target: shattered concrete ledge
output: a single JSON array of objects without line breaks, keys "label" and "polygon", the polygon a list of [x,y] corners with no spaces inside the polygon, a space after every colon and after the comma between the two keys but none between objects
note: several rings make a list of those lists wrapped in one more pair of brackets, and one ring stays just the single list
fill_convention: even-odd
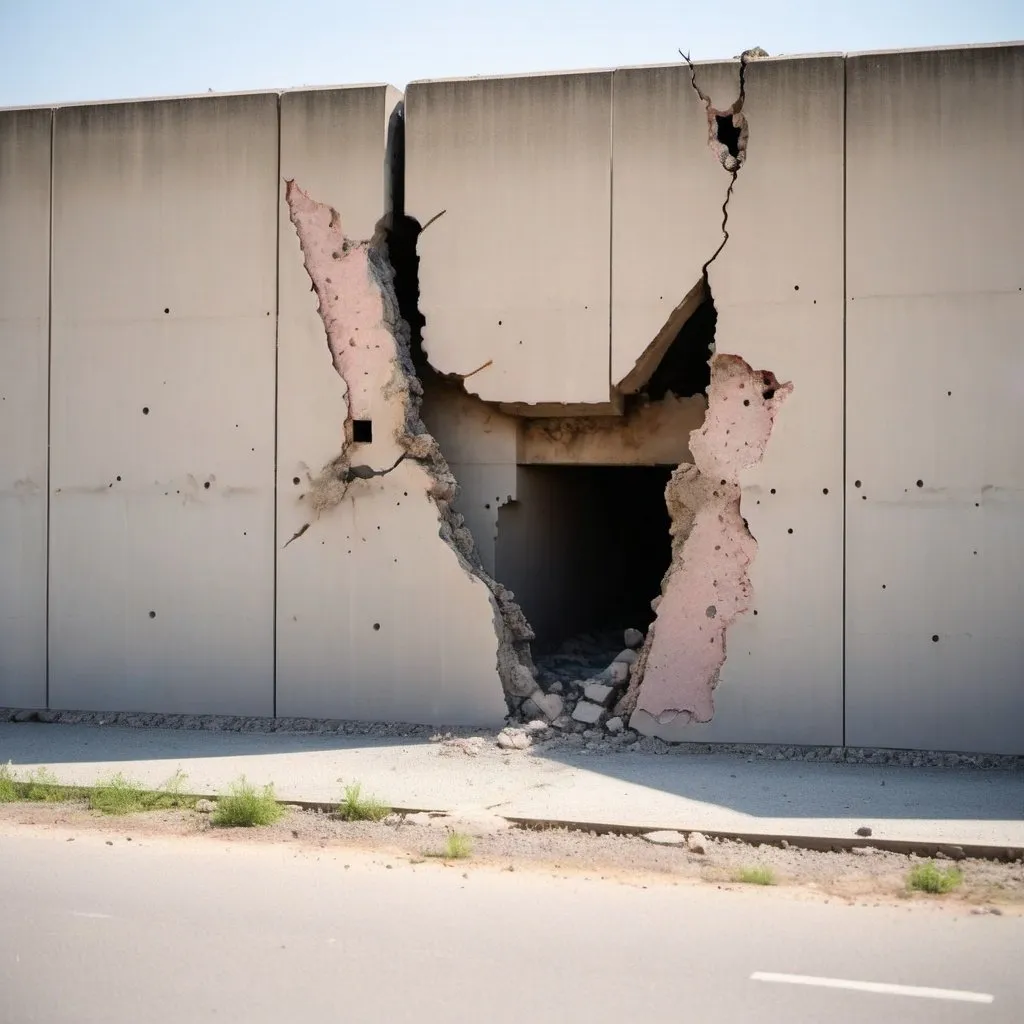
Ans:
[{"label": "shattered concrete ledge", "polygon": [[[437,511],[439,536],[465,572],[485,585],[492,608],[496,643],[496,668],[509,704],[535,694],[543,705],[545,695],[539,694],[529,644],[534,635],[512,593],[486,574],[463,518],[452,506],[458,486],[435,438],[427,431],[420,414],[422,387],[413,366],[410,329],[400,315],[387,246],[387,219],[379,223],[373,239],[356,241],[345,236],[339,212],[313,199],[293,180],[288,180],[285,195],[324,326],[332,363],[346,387],[346,411],[341,449],[312,482],[310,497],[315,518],[327,514],[340,503],[356,482],[392,472],[404,459],[412,460],[425,470],[431,482],[426,495]],[[386,379],[383,397],[396,414],[394,440],[401,452],[395,464],[379,469],[352,464],[353,421],[369,417],[372,381]],[[313,525],[310,521],[295,534],[294,541]]]}]

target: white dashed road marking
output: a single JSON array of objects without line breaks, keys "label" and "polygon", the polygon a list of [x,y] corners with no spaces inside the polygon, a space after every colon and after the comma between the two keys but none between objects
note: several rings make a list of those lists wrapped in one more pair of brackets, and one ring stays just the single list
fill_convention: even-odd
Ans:
[{"label": "white dashed road marking", "polygon": [[821,977],[765,972],[756,971],[750,977],[754,981],[811,986],[861,991],[874,993],[966,1002],[990,1004],[995,1000],[991,994],[957,990]]}]

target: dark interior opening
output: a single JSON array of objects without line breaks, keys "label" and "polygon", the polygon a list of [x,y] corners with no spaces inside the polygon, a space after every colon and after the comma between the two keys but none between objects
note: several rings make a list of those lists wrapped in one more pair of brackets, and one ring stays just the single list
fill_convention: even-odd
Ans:
[{"label": "dark interior opening", "polygon": [[661,580],[671,561],[670,523],[663,493],[672,469],[666,467],[556,466],[520,466],[519,499],[500,508],[496,556],[496,577],[512,590],[537,635],[535,650],[542,655],[578,634],[610,634],[610,646],[622,648],[622,631],[631,626],[645,631],[654,617],[650,602],[660,593]]},{"label": "dark interior opening", "polygon": [[729,153],[736,159],[739,155],[739,149],[740,129],[734,123],[732,114],[715,114],[718,141],[725,145]]},{"label": "dark interior opening", "polygon": [[681,328],[643,390],[653,400],[663,399],[668,391],[679,397],[704,394],[710,383],[710,359],[714,346],[717,314],[709,288],[707,296],[686,321]]},{"label": "dark interior opening", "polygon": [[353,422],[353,443],[372,443],[373,438],[372,433],[372,420],[355,419]]}]

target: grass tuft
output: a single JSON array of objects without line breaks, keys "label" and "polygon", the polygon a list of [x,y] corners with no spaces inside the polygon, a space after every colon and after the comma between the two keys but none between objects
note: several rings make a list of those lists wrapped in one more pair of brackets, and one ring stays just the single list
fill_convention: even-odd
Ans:
[{"label": "grass tuft", "polygon": [[52,771],[45,767],[40,767],[31,773],[24,785],[22,799],[30,801],[54,803],[74,800],[81,795],[81,791],[75,787],[62,786]]},{"label": "grass tuft", "polygon": [[124,815],[144,810],[144,791],[141,785],[128,779],[120,772],[98,782],[89,793],[89,807],[108,815]]},{"label": "grass tuft", "polygon": [[4,765],[0,765],[0,803],[8,803],[15,802],[21,799],[21,788],[22,784],[18,782],[10,762]]},{"label": "grass tuft", "polygon": [[217,799],[217,807],[210,818],[214,825],[232,827],[248,827],[268,825],[280,819],[284,813],[283,808],[276,801],[273,784],[268,784],[261,790],[249,783],[243,775],[237,782],[233,783],[226,794]]},{"label": "grass tuft", "polygon": [[960,885],[963,879],[963,873],[955,867],[939,868],[932,860],[926,863],[915,865],[909,873],[907,884],[909,889],[935,894],[948,893]]},{"label": "grass tuft", "polygon": [[472,838],[468,835],[452,831],[448,835],[446,841],[444,853],[445,859],[455,860],[468,858],[472,855],[473,845]]},{"label": "grass tuft", "polygon": [[361,792],[361,784],[357,782],[346,786],[343,795],[336,812],[338,818],[345,821],[380,821],[390,813],[390,807],[373,797],[362,797]]},{"label": "grass tuft", "polygon": [[768,886],[776,884],[774,871],[770,867],[762,866],[740,868],[736,875],[735,880],[742,883],[755,885]]}]

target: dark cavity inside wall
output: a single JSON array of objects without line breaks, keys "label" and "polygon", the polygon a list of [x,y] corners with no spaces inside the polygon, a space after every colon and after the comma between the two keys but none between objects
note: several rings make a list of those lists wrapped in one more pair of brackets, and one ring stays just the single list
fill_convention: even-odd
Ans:
[{"label": "dark cavity inside wall", "polygon": [[535,650],[541,655],[557,648],[565,640],[585,633],[618,632],[630,626],[645,630],[654,617],[650,603],[660,592],[660,584],[671,558],[670,524],[664,494],[671,467],[567,466],[519,466],[518,499],[500,508],[495,556],[497,578],[513,591],[537,635]]},{"label": "dark cavity inside wall", "polygon": [[648,382],[642,390],[651,400],[662,400],[669,391],[678,397],[684,397],[705,394],[710,382],[710,360],[714,345],[717,314],[709,288],[707,296],[681,327]]}]

